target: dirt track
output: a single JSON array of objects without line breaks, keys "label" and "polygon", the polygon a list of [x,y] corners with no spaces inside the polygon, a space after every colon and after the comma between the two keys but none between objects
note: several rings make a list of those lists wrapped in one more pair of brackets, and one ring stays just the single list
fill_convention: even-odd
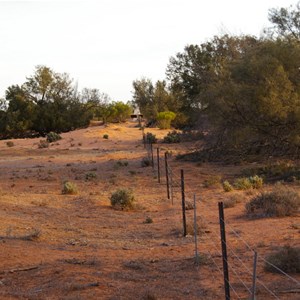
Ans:
[{"label": "dirt track", "polygon": [[[219,247],[217,236],[219,232],[217,202],[230,197],[219,187],[203,188],[203,181],[211,175],[220,174],[227,178],[239,172],[239,167],[178,162],[173,157],[170,162],[177,181],[181,167],[186,170],[187,194],[190,201],[193,192],[198,194],[198,211],[207,221],[205,232],[200,236],[199,247],[205,261],[203,265],[195,266],[193,236],[182,237],[179,189],[175,189],[174,206],[166,196],[165,182],[158,184],[156,174],[151,167],[143,168],[140,161],[147,155],[141,141],[141,132],[132,122],[121,125],[111,125],[107,127],[93,127],[63,134],[63,139],[44,149],[38,149],[39,139],[13,140],[14,146],[9,148],[4,141],[0,141],[0,246],[0,299],[223,299],[223,279],[217,266],[222,266],[221,258],[215,246]],[[241,196],[241,201],[236,207],[225,210],[227,222],[231,225],[228,229],[228,239],[231,249],[245,260],[250,269],[253,260],[245,244],[235,236],[236,231],[252,247],[257,249],[262,256],[282,245],[300,245],[299,232],[300,217],[273,219],[248,220],[244,218],[244,203],[255,193],[235,192]],[[295,286],[278,275],[266,274],[259,263],[260,278],[283,299],[299,299],[299,293],[288,292]],[[109,198],[112,192],[121,187],[132,188],[138,205],[134,211],[116,211],[111,208]],[[243,300],[247,298],[247,291],[239,281],[238,276],[245,282],[251,282],[251,277],[245,272],[236,277],[232,273],[232,284]],[[76,182],[79,192],[75,195],[62,195],[62,183],[66,180]],[[162,151],[169,149],[175,154],[193,147],[193,143],[166,146],[162,143]],[[262,287],[258,287],[258,299],[274,299]],[[150,128],[161,139],[167,132]],[[188,210],[187,215],[190,225],[193,212]],[[97,176],[89,180],[87,175],[92,173]],[[110,135],[108,140],[102,139],[104,133]],[[151,218],[154,223],[146,223],[147,218]],[[129,165],[118,164],[126,161]],[[238,299],[234,293],[232,299]],[[234,260],[233,266],[239,262]]]}]

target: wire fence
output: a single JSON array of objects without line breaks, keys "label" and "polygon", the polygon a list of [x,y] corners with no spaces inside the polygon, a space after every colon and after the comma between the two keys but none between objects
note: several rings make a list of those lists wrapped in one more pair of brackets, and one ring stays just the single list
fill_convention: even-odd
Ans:
[{"label": "wire fence", "polygon": [[[194,234],[195,250],[195,258],[197,263],[200,256],[206,256],[217,271],[218,277],[211,273],[214,280],[224,280],[225,299],[293,299],[285,294],[296,295],[297,300],[300,292],[300,281],[282,270],[257,252],[250,244],[224,217],[218,217],[217,210],[213,211],[209,211],[204,202],[199,196],[199,193],[195,187],[187,183],[184,177],[184,171],[173,168],[169,151],[163,153],[157,146],[155,149],[153,143],[148,143],[143,133],[144,148],[147,152],[147,156],[150,162],[159,184],[166,185],[166,193],[172,204],[182,208],[183,235]],[[276,274],[264,272],[266,264],[276,269]],[[192,218],[194,222],[192,227],[188,225],[189,231],[191,227],[194,232],[187,232],[187,222],[189,224]],[[225,237],[225,226],[230,232],[230,237],[226,242]],[[226,248],[226,255],[224,258],[224,244]],[[194,214],[188,213],[192,207]],[[224,238],[220,233],[224,230]],[[223,222],[224,228],[219,228]],[[282,287],[288,288],[282,292]],[[226,277],[225,268],[228,268]],[[191,199],[194,199],[194,203],[191,203]],[[226,292],[226,286],[229,288]],[[223,209],[223,202],[221,205]]]}]

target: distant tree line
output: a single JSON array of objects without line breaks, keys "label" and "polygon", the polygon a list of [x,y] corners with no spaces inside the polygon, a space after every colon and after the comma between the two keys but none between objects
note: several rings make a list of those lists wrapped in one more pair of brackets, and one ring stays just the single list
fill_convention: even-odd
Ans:
[{"label": "distant tree line", "polygon": [[224,35],[215,37],[205,43],[198,45],[187,45],[182,52],[171,58],[166,70],[166,80],[158,81],[155,85],[148,79],[144,78],[133,81],[133,98],[134,102],[148,119],[157,120],[158,113],[164,111],[171,111],[177,114],[172,125],[182,128],[205,128],[207,132],[207,139],[212,149],[247,154],[264,152],[281,154],[285,153],[300,154],[300,1],[297,5],[286,8],[274,9],[269,10],[269,19],[272,26],[265,30],[264,36],[259,38],[245,35],[239,36]]},{"label": "distant tree line", "polygon": [[102,93],[97,89],[90,89],[84,88],[80,93],[75,86],[67,73],[57,73],[45,66],[37,66],[33,75],[27,78],[26,82],[21,85],[13,85],[7,88],[5,95],[5,99],[1,99],[0,104],[0,138],[25,137],[29,137],[37,135],[44,135],[51,131],[56,132],[64,132],[87,126],[93,118],[101,120],[105,123],[111,121],[121,122],[126,120],[130,115],[132,111],[132,107],[128,104],[121,102],[112,102],[107,94]]}]

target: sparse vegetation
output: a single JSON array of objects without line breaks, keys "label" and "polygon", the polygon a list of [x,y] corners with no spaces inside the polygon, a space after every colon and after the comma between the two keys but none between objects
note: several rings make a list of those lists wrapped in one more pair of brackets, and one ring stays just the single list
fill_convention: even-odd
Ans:
[{"label": "sparse vegetation", "polygon": [[250,179],[245,177],[241,177],[243,178],[237,178],[234,182],[234,187],[239,190],[244,190],[251,189],[252,187],[252,185]]},{"label": "sparse vegetation", "polygon": [[180,135],[176,130],[172,130],[174,131],[168,133],[163,139],[164,144],[165,143],[170,143],[168,144],[175,143],[180,143],[181,140]]},{"label": "sparse vegetation", "polygon": [[51,143],[59,140],[63,138],[57,133],[52,131],[50,132],[46,135],[46,139],[48,143]]},{"label": "sparse vegetation", "polygon": [[145,224],[149,224],[153,223],[153,219],[149,216],[147,216],[144,222]]},{"label": "sparse vegetation", "polygon": [[228,183],[230,182],[226,180],[226,181],[223,182],[223,188],[225,192],[230,192],[235,189],[234,188],[230,183]]},{"label": "sparse vegetation", "polygon": [[283,181],[290,182],[295,181],[300,179],[300,167],[298,164],[290,162],[276,162],[278,163],[268,164],[265,166],[257,168],[247,169],[242,172],[247,175],[247,174],[252,176],[256,174],[263,177],[266,181]]},{"label": "sparse vegetation", "polygon": [[104,134],[103,137],[103,139],[109,139],[109,135],[108,134]]},{"label": "sparse vegetation", "polygon": [[148,157],[144,157],[143,159],[142,157],[141,166],[143,167],[147,167],[151,166],[151,161]]},{"label": "sparse vegetation", "polygon": [[46,148],[50,147],[49,146],[49,142],[46,140],[40,140],[38,146],[39,149]]},{"label": "sparse vegetation", "polygon": [[[299,247],[295,247],[285,246],[285,247],[273,253],[269,254],[266,258],[266,260],[272,264],[272,265],[265,263],[265,270],[274,273],[279,273],[281,272],[277,269],[278,268],[283,271],[287,273],[300,273],[300,249]],[[274,266],[278,267],[276,268]]]},{"label": "sparse vegetation", "polygon": [[63,183],[62,194],[77,194],[78,190],[77,185],[75,183],[68,181],[66,181]]},{"label": "sparse vegetation", "polygon": [[94,172],[90,172],[85,174],[85,179],[86,181],[90,181],[96,179],[97,178],[97,174]]},{"label": "sparse vegetation", "polygon": [[119,167],[124,167],[128,166],[129,162],[128,164],[128,161],[122,161],[120,160],[116,162],[116,166]]},{"label": "sparse vegetation", "polygon": [[156,118],[158,122],[158,127],[161,129],[169,129],[171,126],[171,122],[176,118],[176,114],[174,112],[168,111],[163,111],[158,113]]},{"label": "sparse vegetation", "polygon": [[263,179],[257,175],[254,175],[256,176],[237,178],[234,182],[234,187],[239,190],[247,190],[252,188],[254,189],[258,189],[262,187],[263,185]]},{"label": "sparse vegetation", "polygon": [[134,200],[135,202],[134,196],[131,190],[127,189],[119,189],[112,193],[112,194],[110,198],[110,201],[113,208],[118,209],[125,210],[132,209],[134,205]]},{"label": "sparse vegetation", "polygon": [[264,192],[250,200],[246,205],[246,211],[247,215],[257,217],[278,217],[291,216],[297,214],[300,206],[300,198],[297,192],[291,189],[289,189],[283,186],[277,186],[273,191],[269,192]]},{"label": "sparse vegetation", "polygon": [[150,144],[156,143],[157,141],[156,135],[150,132],[147,132],[145,136],[145,141]]},{"label": "sparse vegetation", "polygon": [[207,188],[215,186],[219,186],[221,182],[222,177],[219,175],[213,175],[211,176],[207,179],[204,181],[203,186],[203,187]]},{"label": "sparse vegetation", "polygon": [[6,143],[7,147],[13,147],[14,146],[14,142],[10,141],[7,141]]},{"label": "sparse vegetation", "polygon": [[237,198],[235,197],[231,197],[223,201],[223,204],[224,208],[228,208],[235,207],[235,206],[237,203]]}]

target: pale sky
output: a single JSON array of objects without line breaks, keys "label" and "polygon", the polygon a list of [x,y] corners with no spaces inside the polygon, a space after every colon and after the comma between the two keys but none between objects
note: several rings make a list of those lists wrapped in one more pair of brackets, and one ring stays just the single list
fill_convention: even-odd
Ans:
[{"label": "pale sky", "polygon": [[0,0],[0,97],[4,96],[6,88],[11,85],[24,83],[27,77],[33,74],[36,65],[45,65],[60,73],[66,72],[77,82],[80,90],[85,87],[98,89],[107,94],[115,101],[127,101],[132,99],[132,81],[144,77],[150,78],[154,81],[165,79],[165,71],[171,56],[183,51],[186,44],[201,44],[214,36],[225,33],[234,34],[249,34],[260,36],[263,28],[270,25],[268,21],[268,12],[270,8],[286,7],[297,4],[297,0],[133,0],[102,0],[94,1],[88,0],[76,1],[66,0],[4,1]]}]

